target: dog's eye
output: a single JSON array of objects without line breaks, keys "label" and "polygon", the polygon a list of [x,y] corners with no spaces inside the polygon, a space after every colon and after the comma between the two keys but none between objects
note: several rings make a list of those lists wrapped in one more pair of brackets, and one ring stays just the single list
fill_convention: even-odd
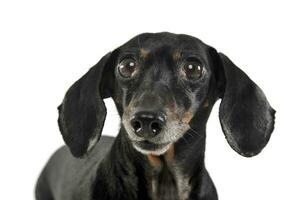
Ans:
[{"label": "dog's eye", "polygon": [[202,63],[193,61],[191,62],[192,61],[188,62],[184,65],[183,69],[185,73],[187,78],[189,79],[193,79],[195,80],[201,78],[205,72],[205,68],[203,67]]},{"label": "dog's eye", "polygon": [[126,78],[128,78],[132,77],[132,76],[136,70],[137,68],[137,64],[135,60],[131,58],[125,58],[127,59],[123,59],[118,66],[118,70],[121,75],[122,76]]}]

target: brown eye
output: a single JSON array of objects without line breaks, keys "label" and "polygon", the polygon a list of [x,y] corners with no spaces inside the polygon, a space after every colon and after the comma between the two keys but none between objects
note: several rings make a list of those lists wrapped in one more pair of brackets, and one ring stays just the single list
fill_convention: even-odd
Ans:
[{"label": "brown eye", "polygon": [[194,80],[198,79],[202,77],[205,71],[205,69],[201,63],[197,62],[187,62],[184,66],[184,68],[183,68],[187,78],[189,79],[193,79]]},{"label": "brown eye", "polygon": [[118,70],[121,75],[122,76],[126,78],[128,78],[132,77],[132,76],[137,69],[137,64],[135,60],[131,58],[125,58],[127,59],[123,59],[118,66]]}]

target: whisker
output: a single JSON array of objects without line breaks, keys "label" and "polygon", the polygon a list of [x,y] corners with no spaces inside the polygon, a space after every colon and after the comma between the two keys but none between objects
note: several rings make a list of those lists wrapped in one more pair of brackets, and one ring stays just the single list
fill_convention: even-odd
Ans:
[{"label": "whisker", "polygon": [[186,145],[189,145],[189,142],[183,137],[179,138],[182,139],[188,144]]},{"label": "whisker", "polygon": [[189,132],[186,133],[190,135],[188,136],[194,137],[194,135]]},{"label": "whisker", "polygon": [[188,128],[194,133],[198,135],[200,135],[200,133],[199,133],[190,127]]},{"label": "whisker", "polygon": [[191,128],[190,128],[193,132],[194,133],[198,135],[199,137],[204,138],[206,136],[198,132]]}]

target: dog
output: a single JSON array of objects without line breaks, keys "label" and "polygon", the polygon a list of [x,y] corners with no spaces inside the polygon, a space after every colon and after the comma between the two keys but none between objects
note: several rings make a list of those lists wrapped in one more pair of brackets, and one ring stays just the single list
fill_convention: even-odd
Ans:
[{"label": "dog", "polygon": [[[206,129],[206,124],[213,106],[218,99],[222,99],[219,109],[219,118],[223,132],[228,143],[240,155],[248,157],[257,155],[266,145],[274,128],[275,111],[270,105],[262,90],[240,69],[225,55],[192,36],[165,32],[161,33],[148,33],[140,34],[118,48],[102,57],[100,61],[70,87],[59,107],[59,128],[66,145],[55,152],[41,173],[36,186],[36,200],[184,200],[188,199],[217,200],[218,196],[214,185],[205,167],[204,160]],[[120,131],[116,138],[101,135],[106,116],[106,109],[103,99],[111,97],[113,99],[121,119]]]}]

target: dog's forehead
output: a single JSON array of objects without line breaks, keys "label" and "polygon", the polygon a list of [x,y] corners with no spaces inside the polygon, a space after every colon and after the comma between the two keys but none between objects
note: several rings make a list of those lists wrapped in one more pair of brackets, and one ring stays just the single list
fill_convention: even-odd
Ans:
[{"label": "dog's forehead", "polygon": [[129,49],[132,51],[139,51],[143,53],[154,53],[158,52],[161,53],[164,51],[165,53],[188,52],[193,52],[203,54],[207,46],[200,40],[194,37],[188,35],[180,34],[176,34],[165,32],[161,33],[144,33],[136,36],[123,45],[122,45],[120,49],[126,51]]}]

